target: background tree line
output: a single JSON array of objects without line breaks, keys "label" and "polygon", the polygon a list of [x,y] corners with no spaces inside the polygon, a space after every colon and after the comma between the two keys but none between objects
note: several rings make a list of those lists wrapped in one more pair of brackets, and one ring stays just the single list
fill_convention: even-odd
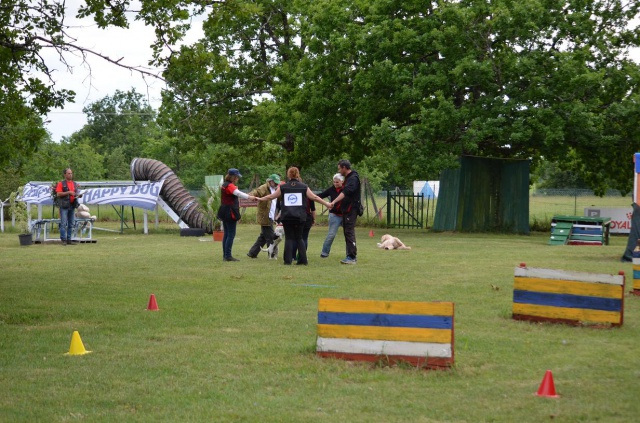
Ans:
[{"label": "background tree line", "polygon": [[[136,92],[115,94],[84,109],[90,118],[86,127],[56,146],[36,133],[12,138],[13,151],[0,157],[28,173],[27,157],[33,152],[52,158],[47,149],[75,150],[74,160],[86,153],[93,173],[109,179],[127,178],[130,158],[140,155],[164,161],[189,185],[201,181],[204,174],[217,174],[232,165],[248,171],[276,170],[282,173],[286,165],[297,164],[304,170],[323,169],[330,175],[338,158],[347,157],[382,185],[408,187],[413,179],[437,179],[441,169],[455,165],[460,154],[531,159],[534,172],[543,163],[554,163],[600,193],[609,188],[631,190],[631,157],[640,147],[637,123],[640,117],[638,64],[629,59],[629,51],[640,44],[640,31],[636,25],[640,4],[626,0],[532,0],[526,3],[510,1],[322,0],[307,2],[297,0],[141,1],[133,7],[129,0],[88,0],[80,15],[93,16],[99,27],[127,26],[127,19],[140,19],[156,28],[157,39],[151,63],[163,66],[166,86],[158,116]],[[1,30],[0,54],[10,58],[14,91],[38,92],[38,86],[19,81],[30,62],[15,53],[20,47],[10,31]],[[67,100],[66,93],[44,85],[38,93],[50,101],[24,102],[9,119],[16,129],[26,119],[38,120],[37,114]],[[180,43],[195,16],[201,19],[204,36],[193,44]],[[9,137],[10,131],[1,131],[0,137]],[[14,8],[26,0],[14,0]],[[52,22],[49,31],[58,35]]]}]

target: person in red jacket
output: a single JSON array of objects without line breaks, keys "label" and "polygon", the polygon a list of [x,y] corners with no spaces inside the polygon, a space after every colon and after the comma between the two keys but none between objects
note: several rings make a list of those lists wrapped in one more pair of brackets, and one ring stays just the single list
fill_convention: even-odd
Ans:
[{"label": "person in red jacket", "polygon": [[71,168],[66,168],[63,173],[65,179],[57,183],[55,191],[57,198],[56,202],[60,210],[60,237],[63,246],[77,244],[77,241],[73,241],[71,238],[74,225],[74,211],[78,204],[76,200],[83,195],[78,193],[80,187],[73,180],[73,172]]},{"label": "person in red jacket", "polygon": [[221,187],[221,204],[216,216],[222,221],[224,234],[222,243],[223,249],[223,261],[233,262],[240,261],[232,256],[232,248],[236,232],[237,222],[241,218],[238,198],[256,200],[256,197],[247,194],[240,191],[235,185],[241,176],[239,169],[230,168],[225,177],[225,181]]}]

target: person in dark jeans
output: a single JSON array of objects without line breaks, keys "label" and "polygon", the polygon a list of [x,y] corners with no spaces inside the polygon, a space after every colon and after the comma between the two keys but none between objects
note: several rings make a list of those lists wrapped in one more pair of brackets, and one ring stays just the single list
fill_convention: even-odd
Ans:
[{"label": "person in dark jeans", "polygon": [[242,176],[238,169],[232,168],[228,170],[221,188],[221,204],[216,216],[222,221],[224,233],[222,245],[223,247],[223,261],[228,262],[240,261],[232,256],[232,248],[236,232],[237,222],[241,217],[239,207],[239,198],[254,200],[257,198],[242,192],[235,185]]},{"label": "person in dark jeans", "polygon": [[341,202],[340,207],[343,218],[343,230],[345,238],[346,248],[346,257],[340,262],[343,264],[357,264],[357,253],[355,227],[361,199],[361,187],[359,175],[351,166],[349,160],[343,159],[338,162],[338,171],[345,179],[342,190],[338,196],[329,204],[332,209],[337,203]]},{"label": "person in dark jeans", "polygon": [[63,173],[65,179],[57,184],[55,189],[56,195],[56,205],[58,205],[60,210],[60,236],[62,245],[73,245],[79,242],[72,240],[72,234],[75,222],[75,218],[74,214],[78,204],[76,199],[83,196],[77,192],[80,190],[78,184],[73,181],[73,172],[71,168],[66,168]]}]

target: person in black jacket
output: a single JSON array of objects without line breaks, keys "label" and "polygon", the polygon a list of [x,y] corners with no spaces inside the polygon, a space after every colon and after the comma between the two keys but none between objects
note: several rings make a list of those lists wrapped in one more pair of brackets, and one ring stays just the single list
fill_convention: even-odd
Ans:
[{"label": "person in black jacket", "polygon": [[345,179],[342,190],[338,196],[329,204],[332,209],[337,203],[341,202],[340,207],[343,217],[343,228],[346,246],[346,257],[340,262],[344,264],[357,264],[357,253],[355,229],[356,221],[361,200],[361,187],[359,175],[356,171],[352,169],[349,160],[343,159],[338,162],[338,171]]},{"label": "person in black jacket", "polygon": [[[342,226],[342,213],[340,203],[336,203],[332,209],[330,209],[328,216],[328,232],[321,251],[320,257],[325,258],[329,256],[331,248],[339,227]],[[330,201],[335,200],[338,196],[342,189],[344,181],[344,177],[340,173],[336,173],[333,177],[333,185],[318,195],[319,197],[324,198],[328,197]]]},{"label": "person in black jacket", "polygon": [[285,241],[284,264],[291,265],[293,260],[295,247],[296,243],[299,247],[297,265],[306,265],[308,264],[303,235],[304,226],[307,219],[307,200],[313,200],[319,202],[329,208],[329,203],[323,200],[312,192],[305,184],[300,181],[300,174],[298,168],[292,167],[287,170],[288,182],[278,186],[275,192],[271,194],[257,199],[260,201],[268,201],[276,198],[280,198],[279,202],[281,207],[280,218],[282,222],[285,233]]}]

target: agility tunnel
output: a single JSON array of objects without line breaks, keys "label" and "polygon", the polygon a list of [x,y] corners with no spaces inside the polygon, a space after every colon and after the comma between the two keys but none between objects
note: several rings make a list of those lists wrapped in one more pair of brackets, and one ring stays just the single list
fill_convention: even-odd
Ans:
[{"label": "agility tunnel", "polygon": [[382,301],[320,298],[318,307],[317,344],[317,356],[358,361],[398,363],[402,362],[426,369],[447,369],[454,365],[454,302],[444,302]]},{"label": "agility tunnel", "polygon": [[163,181],[160,197],[179,217],[183,221],[191,228],[195,228],[204,229],[206,233],[211,234],[213,231],[212,224],[200,210],[198,201],[186,189],[174,172],[165,164],[157,160],[142,158],[136,158],[132,160],[130,167],[132,179],[135,181]]}]

